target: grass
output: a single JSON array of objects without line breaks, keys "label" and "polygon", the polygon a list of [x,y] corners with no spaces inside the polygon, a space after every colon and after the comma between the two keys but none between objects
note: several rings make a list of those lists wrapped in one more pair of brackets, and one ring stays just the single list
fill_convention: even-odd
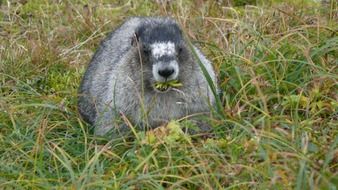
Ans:
[{"label": "grass", "polygon": [[[11,1],[2,0],[0,11],[0,189],[299,189],[337,189],[338,179],[338,121],[337,83],[338,75],[337,1],[322,4],[304,0],[292,1],[250,1],[250,5],[243,6],[246,1],[236,1],[238,6],[232,7],[224,0],[223,4],[212,1],[175,1],[165,4],[148,1],[121,0],[116,3],[105,0],[86,1],[82,0],[53,1],[49,0]],[[158,130],[161,140],[152,135],[139,132],[136,139],[98,139],[93,136],[92,129],[81,120],[76,109],[76,92],[86,66],[99,43],[109,32],[127,17],[133,15],[170,15],[176,18],[192,41],[200,46],[212,61],[217,72],[222,95],[215,114],[209,119],[216,137],[205,139],[182,134],[177,126],[192,125],[188,121],[172,124],[173,132],[167,136]]]}]

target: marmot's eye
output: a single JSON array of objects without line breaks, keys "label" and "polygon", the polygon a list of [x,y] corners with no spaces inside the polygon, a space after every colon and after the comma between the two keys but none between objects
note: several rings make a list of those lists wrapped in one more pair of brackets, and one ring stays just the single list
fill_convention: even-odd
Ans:
[{"label": "marmot's eye", "polygon": [[145,55],[149,55],[150,54],[150,50],[146,48],[143,48],[143,52]]},{"label": "marmot's eye", "polygon": [[183,49],[184,48],[180,47],[179,46],[178,51],[179,54],[182,53]]}]

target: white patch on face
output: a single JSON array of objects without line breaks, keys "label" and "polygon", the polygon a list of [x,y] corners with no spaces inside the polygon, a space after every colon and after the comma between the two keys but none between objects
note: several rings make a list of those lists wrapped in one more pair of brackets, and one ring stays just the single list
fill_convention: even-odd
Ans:
[{"label": "white patch on face", "polygon": [[174,72],[171,76],[170,78],[169,76],[169,80],[172,80],[177,79],[179,72],[179,67],[177,62],[175,61],[171,61],[169,65],[169,66],[174,68]]},{"label": "white patch on face", "polygon": [[175,54],[175,46],[173,42],[167,41],[169,42],[158,42],[151,44],[151,49],[153,57],[157,58],[156,59],[161,57],[162,56],[166,55],[171,56]]},{"label": "white patch on face", "polygon": [[156,65],[155,63],[152,67],[152,73],[156,81],[162,82],[166,79],[162,79],[164,78],[160,76],[158,72],[160,65],[158,62]]},{"label": "white patch on face", "polygon": [[[169,63],[165,63],[159,62],[157,63],[152,66],[152,72],[154,77],[156,81],[163,82],[177,79],[179,72],[179,67],[177,62],[176,61],[172,61],[168,64]],[[163,67],[171,68],[174,69],[174,73],[170,76],[167,78],[163,77],[160,75],[159,74],[159,70],[163,69]]]}]

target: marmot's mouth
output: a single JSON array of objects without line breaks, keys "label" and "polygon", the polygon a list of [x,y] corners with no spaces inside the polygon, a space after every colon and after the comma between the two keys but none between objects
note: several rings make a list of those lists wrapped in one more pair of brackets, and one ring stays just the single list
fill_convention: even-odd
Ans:
[{"label": "marmot's mouth", "polygon": [[165,93],[171,90],[171,87],[170,87],[156,88],[154,85],[154,90],[157,92],[161,93]]},{"label": "marmot's mouth", "polygon": [[170,80],[172,81],[159,82],[155,82],[153,86],[155,90],[155,91],[163,93],[167,92],[173,88],[177,88],[183,86],[182,83],[181,83],[177,80]]}]

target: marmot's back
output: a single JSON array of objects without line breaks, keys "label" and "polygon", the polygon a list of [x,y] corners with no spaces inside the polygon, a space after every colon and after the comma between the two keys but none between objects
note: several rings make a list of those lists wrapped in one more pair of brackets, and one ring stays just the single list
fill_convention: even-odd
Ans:
[{"label": "marmot's back", "polygon": [[124,23],[118,28],[114,31],[109,34],[107,38],[103,40],[98,48],[91,61],[86,71],[81,83],[79,91],[79,98],[78,103],[79,111],[84,120],[90,124],[94,124],[97,110],[95,105],[96,94],[103,94],[106,84],[107,71],[113,70],[114,64],[116,64],[123,55],[130,47],[129,40],[134,33],[135,29],[140,23],[140,19],[136,17],[128,20]]},{"label": "marmot's back", "polygon": [[[122,113],[128,116],[134,124],[146,121],[152,126],[158,125],[171,119],[177,119],[196,112],[204,112],[209,110],[209,104],[213,104],[214,100],[209,87],[189,47],[185,41],[181,31],[179,27],[174,20],[167,18],[141,17],[136,17],[128,20],[106,38],[101,44],[91,61],[83,78],[79,92],[79,99],[78,103],[81,116],[88,122],[95,125],[97,134],[103,134],[114,127],[114,119],[117,113]],[[165,91],[160,91],[154,87],[154,84],[167,81],[178,81],[183,84],[183,87],[177,88],[169,88]],[[208,60],[202,55],[200,51],[196,48],[197,53],[200,59],[204,64],[216,85],[215,74]]]}]

